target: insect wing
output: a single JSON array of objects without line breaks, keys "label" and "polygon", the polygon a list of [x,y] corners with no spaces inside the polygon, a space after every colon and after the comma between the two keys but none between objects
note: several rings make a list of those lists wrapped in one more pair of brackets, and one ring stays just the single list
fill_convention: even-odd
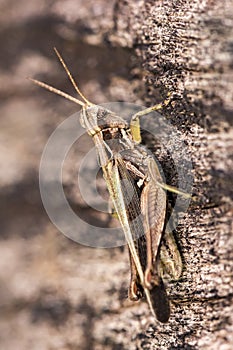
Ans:
[{"label": "insect wing", "polygon": [[144,278],[144,274],[138,251],[138,247],[135,243],[140,236],[143,236],[144,232],[140,207],[139,196],[135,187],[134,182],[124,164],[123,160],[119,155],[110,161],[103,171],[110,195],[116,211],[119,220],[121,224],[134,262],[137,267],[137,271],[141,282],[143,285]]},{"label": "insect wing", "polygon": [[[143,216],[144,231],[145,231],[147,247],[147,265],[144,276],[145,276],[145,283],[150,291],[152,306],[159,321],[164,323],[168,321],[170,314],[170,304],[166,292],[166,290],[161,277],[159,267],[160,247],[164,226],[166,210],[166,195],[163,189],[157,185],[155,181],[149,180],[144,186],[141,195],[141,205]],[[156,171],[158,170],[155,162],[154,167]]]},{"label": "insect wing", "polygon": [[[159,321],[164,322],[168,320],[170,313],[169,303],[167,299],[166,292],[161,279],[159,279],[158,284],[150,290],[145,286],[144,279],[144,275],[147,259],[147,251],[146,244],[142,244],[142,240],[144,236],[143,217],[141,213],[140,196],[135,185],[134,180],[125,166],[123,159],[119,156],[114,158],[114,162],[109,162],[107,174],[105,172],[105,177],[118,217],[123,229],[129,249],[131,257],[131,265],[135,266],[139,279],[140,284],[143,289],[152,314],[157,317]],[[106,177],[108,174],[108,180]]]}]

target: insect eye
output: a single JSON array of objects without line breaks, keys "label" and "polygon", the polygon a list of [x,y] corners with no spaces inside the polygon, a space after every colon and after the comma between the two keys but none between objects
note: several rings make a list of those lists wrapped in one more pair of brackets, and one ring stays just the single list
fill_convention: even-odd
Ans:
[{"label": "insect eye", "polygon": [[101,119],[105,117],[107,113],[106,114],[106,110],[102,109],[99,109],[97,113],[97,119]]}]

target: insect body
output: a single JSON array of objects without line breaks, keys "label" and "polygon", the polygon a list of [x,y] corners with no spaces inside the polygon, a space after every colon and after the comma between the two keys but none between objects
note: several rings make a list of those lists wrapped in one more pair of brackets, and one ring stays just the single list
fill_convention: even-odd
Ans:
[{"label": "insect body", "polygon": [[140,131],[139,118],[143,115],[162,107],[162,104],[147,109],[134,115],[131,120],[130,125],[123,119],[111,111],[90,102],[83,96],[72,77],[58,50],[54,49],[78,94],[82,97],[83,101],[77,99],[44,83],[31,79],[35,83],[82,106],[81,123],[93,140],[96,148],[99,161],[115,211],[123,229],[129,249],[131,272],[131,279],[129,289],[129,299],[138,300],[145,294],[147,301],[152,312],[160,322],[167,322],[170,314],[170,307],[162,277],[168,275],[174,279],[178,279],[182,271],[182,264],[179,252],[171,232],[165,228],[166,202],[166,189],[174,192],[181,193],[174,188],[164,184],[158,166],[151,152],[140,144]]}]

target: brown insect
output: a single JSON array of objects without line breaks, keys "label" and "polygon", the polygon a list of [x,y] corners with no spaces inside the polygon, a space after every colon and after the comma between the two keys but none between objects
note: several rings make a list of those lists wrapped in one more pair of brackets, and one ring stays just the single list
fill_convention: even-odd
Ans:
[{"label": "brown insect", "polygon": [[141,139],[140,132],[140,117],[161,108],[169,103],[169,98],[162,103],[139,112],[132,116],[130,124],[113,112],[88,101],[80,91],[59,52],[55,49],[56,53],[75,89],[82,99],[77,99],[55,88],[37,80],[31,79],[34,83],[75,103],[82,107],[81,116],[81,123],[93,140],[96,148],[99,160],[114,209],[123,229],[129,249],[129,254],[131,270],[131,280],[129,288],[129,299],[138,301],[144,293],[152,313],[161,322],[167,322],[170,314],[170,305],[163,282],[163,275],[169,275],[171,279],[178,279],[182,272],[182,263],[180,254],[171,231],[167,226],[165,231],[165,219],[167,207],[166,190],[174,192],[189,197],[189,195],[164,183],[155,159],[149,150],[140,144]]}]

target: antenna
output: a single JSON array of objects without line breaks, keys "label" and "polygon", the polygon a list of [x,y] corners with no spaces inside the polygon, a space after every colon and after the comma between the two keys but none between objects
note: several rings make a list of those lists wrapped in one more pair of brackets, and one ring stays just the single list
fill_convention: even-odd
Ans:
[{"label": "antenna", "polygon": [[37,85],[48,90],[69,100],[76,103],[77,104],[81,105],[83,108],[85,105],[85,103],[79,100],[64,92],[49,85],[43,82],[36,80],[37,79],[28,78],[29,80],[33,82]]},{"label": "antenna", "polygon": [[45,83],[35,79],[29,78],[28,79],[37,85],[52,92],[65,98],[83,107],[87,106],[93,106],[94,104],[87,100],[81,92],[77,85],[68,68],[62,57],[56,48],[54,46],[54,50],[58,58],[65,70],[70,80],[76,91],[81,97],[84,101],[84,102],[68,94]]},{"label": "antenna", "polygon": [[88,105],[94,105],[90,102],[89,102],[81,92],[77,85],[68,68],[62,57],[56,48],[55,46],[54,49],[54,50],[57,56],[65,70],[70,80],[76,91],[82,98],[87,104]]}]

